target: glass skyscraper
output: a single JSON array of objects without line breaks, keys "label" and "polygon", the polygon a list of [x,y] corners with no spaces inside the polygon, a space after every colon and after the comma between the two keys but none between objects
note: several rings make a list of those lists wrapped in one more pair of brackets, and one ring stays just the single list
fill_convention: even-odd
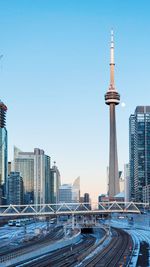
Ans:
[{"label": "glass skyscraper", "polygon": [[134,200],[139,202],[143,202],[143,188],[144,186],[148,186],[150,183],[150,106],[138,106],[135,111],[135,113],[130,116],[129,121],[129,157],[130,179],[130,200]]},{"label": "glass skyscraper", "polygon": [[27,204],[33,203],[36,204],[50,203],[51,190],[50,179],[50,157],[46,155],[45,155],[44,151],[38,148],[34,148],[34,152],[23,152],[19,149],[15,147],[14,150],[14,171],[20,172],[21,175],[23,179],[24,187],[24,203]]},{"label": "glass skyscraper", "polygon": [[19,149],[16,147],[14,147],[14,171],[19,172],[20,172],[21,175],[23,179],[24,187],[24,204],[27,204],[34,203],[34,153],[32,152],[23,152]]},{"label": "glass skyscraper", "polygon": [[2,204],[6,203],[5,202],[7,191],[7,186],[6,188],[7,180],[7,172],[8,168],[7,151],[7,130],[5,126],[6,126],[6,116],[7,108],[1,100],[0,101],[0,189],[1,193],[0,202]]}]

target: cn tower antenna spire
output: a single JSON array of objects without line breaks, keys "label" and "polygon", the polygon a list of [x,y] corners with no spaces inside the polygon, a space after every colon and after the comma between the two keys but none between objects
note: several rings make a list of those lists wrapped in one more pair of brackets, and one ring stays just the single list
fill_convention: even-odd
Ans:
[{"label": "cn tower antenna spire", "polygon": [[110,88],[108,89],[113,90],[115,90],[114,77],[114,69],[115,65],[114,58],[114,33],[112,28],[111,33],[111,38],[110,53]]}]

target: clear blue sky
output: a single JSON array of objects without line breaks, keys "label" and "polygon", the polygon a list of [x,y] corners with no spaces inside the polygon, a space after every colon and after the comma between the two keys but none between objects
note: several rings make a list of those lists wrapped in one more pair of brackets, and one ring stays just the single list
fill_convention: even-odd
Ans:
[{"label": "clear blue sky", "polygon": [[12,159],[13,144],[17,146],[24,151],[32,151],[34,147],[40,147],[56,161],[61,173],[63,182],[72,182],[77,176],[81,176],[81,193],[90,192],[91,196],[96,198],[99,193],[106,192],[106,167],[108,163],[109,114],[108,108],[104,103],[104,95],[109,85],[109,48],[110,30],[113,26],[115,34],[116,87],[121,95],[121,102],[126,102],[126,107],[122,109],[121,105],[117,107],[117,121],[118,151],[120,170],[124,163],[128,162],[128,118],[137,105],[150,105],[150,84],[149,80],[150,74],[150,1],[90,0],[20,0],[0,0],[0,54],[5,55],[0,63],[0,97],[8,107],[7,124],[9,139],[9,159]]}]

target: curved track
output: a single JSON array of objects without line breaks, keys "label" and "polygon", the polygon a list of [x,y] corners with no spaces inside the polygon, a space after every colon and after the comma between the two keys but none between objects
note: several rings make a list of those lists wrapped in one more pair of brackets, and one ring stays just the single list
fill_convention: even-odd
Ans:
[{"label": "curved track", "polygon": [[129,234],[124,231],[120,229],[115,229],[114,231],[113,229],[113,234],[112,239],[108,246],[106,247],[93,258],[88,260],[89,261],[82,266],[91,267],[101,267],[103,266],[108,267],[112,267],[119,266],[123,263],[125,263],[127,259],[129,260],[131,252],[131,249],[133,245],[132,240]]},{"label": "curved track", "polygon": [[[27,262],[23,262],[15,266],[26,267],[46,267],[50,266],[55,267],[72,267],[76,266],[79,262],[80,256],[87,250],[92,247],[95,243],[95,238],[92,236],[83,236],[83,240],[79,243],[72,246],[68,246],[60,249],[55,252],[48,253],[35,259],[30,260]],[[113,229],[112,239],[108,246],[106,247],[94,257],[89,259],[88,262],[82,264],[81,266],[94,267],[98,267],[103,266],[108,267],[112,267],[121,265],[126,259],[130,259],[131,249],[132,245],[132,240],[129,234],[120,229]]]}]

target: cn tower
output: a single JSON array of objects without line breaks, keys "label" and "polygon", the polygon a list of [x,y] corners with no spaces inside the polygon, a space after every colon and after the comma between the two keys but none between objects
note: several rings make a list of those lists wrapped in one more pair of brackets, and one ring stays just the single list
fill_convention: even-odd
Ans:
[{"label": "cn tower", "polygon": [[120,96],[115,87],[114,74],[115,63],[114,62],[114,38],[113,31],[111,31],[111,36],[110,55],[110,83],[109,88],[106,94],[105,95],[105,102],[108,106],[109,104],[110,116],[110,138],[109,157],[109,191],[108,193],[109,197],[114,197],[118,192],[119,194],[119,178],[118,165],[117,146],[116,124],[115,107],[115,106],[119,104],[120,100]]}]

